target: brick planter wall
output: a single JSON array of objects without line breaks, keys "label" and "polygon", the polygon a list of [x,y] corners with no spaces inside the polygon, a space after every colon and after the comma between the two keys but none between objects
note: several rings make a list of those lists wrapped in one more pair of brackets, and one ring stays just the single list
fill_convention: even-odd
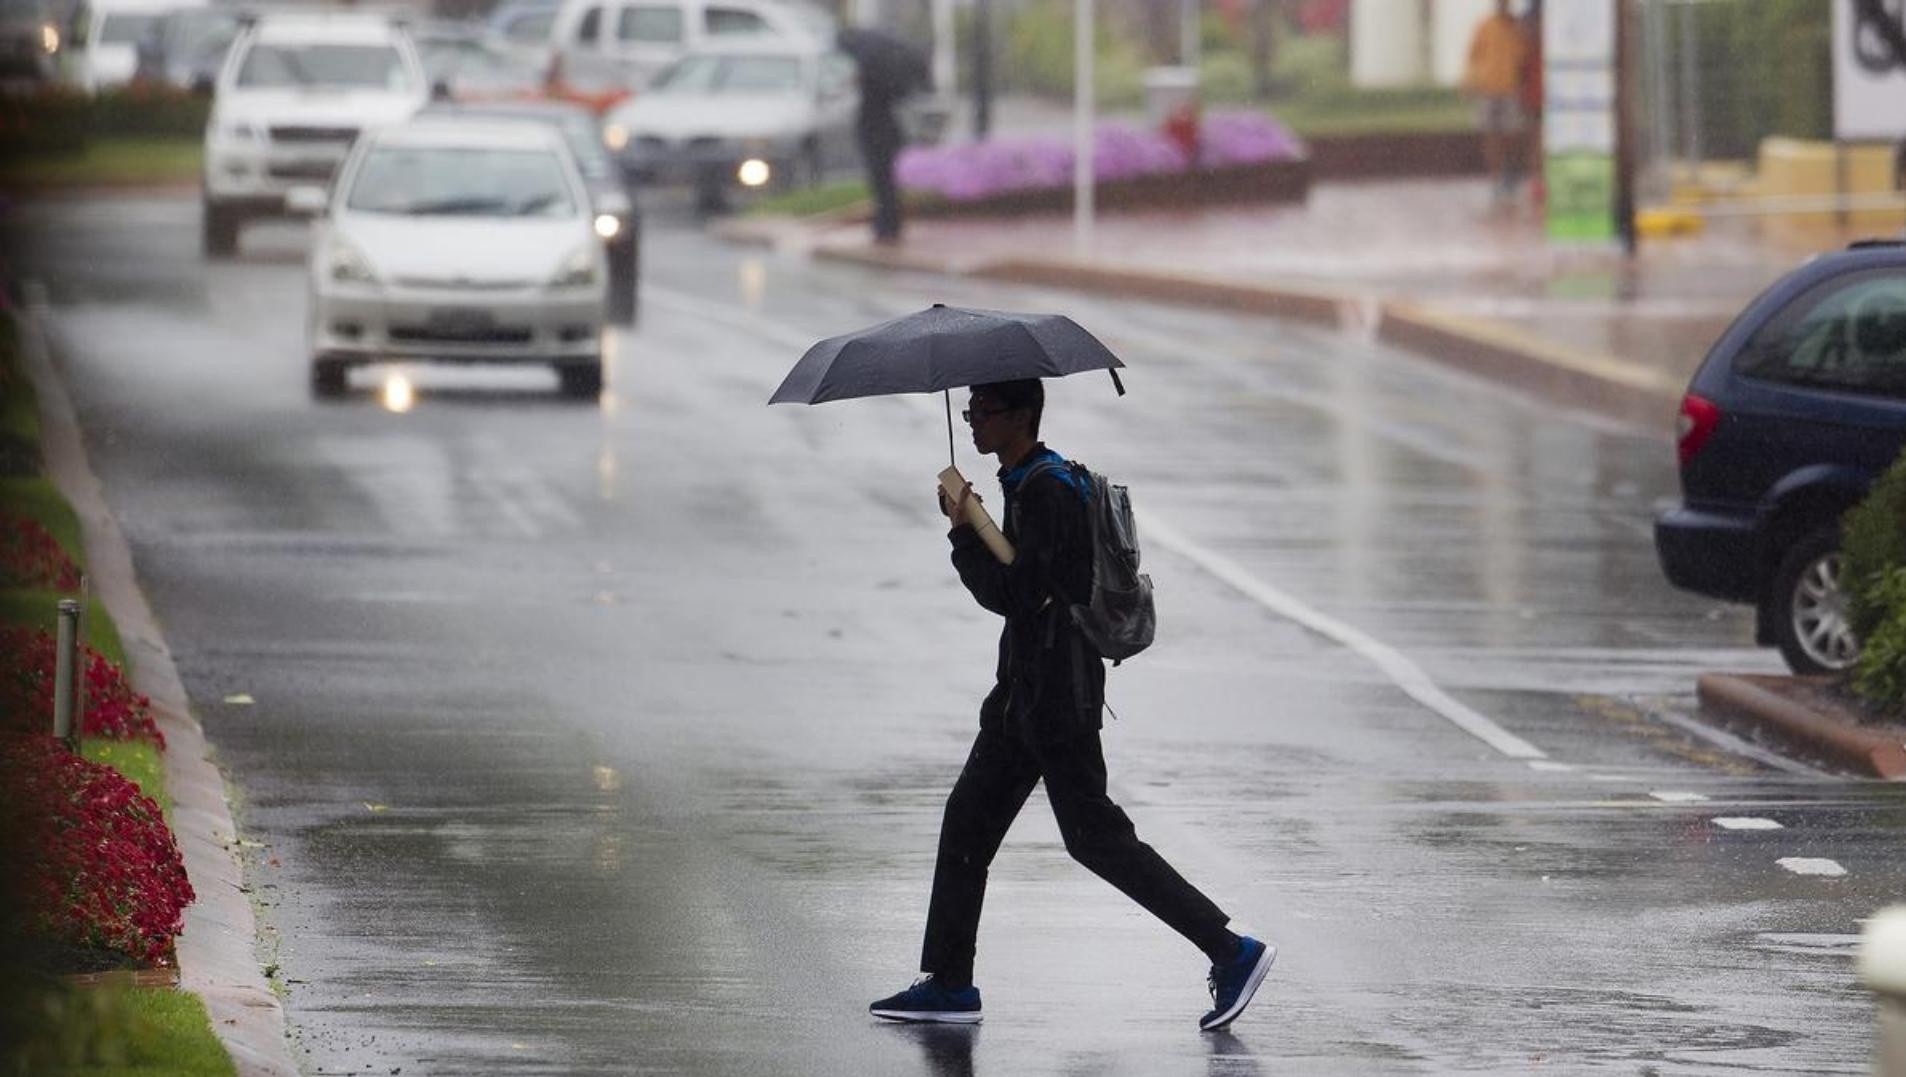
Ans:
[{"label": "brick planter wall", "polygon": [[1326,136],[1306,140],[1315,179],[1322,181],[1369,179],[1401,179],[1485,174],[1486,170],[1480,134],[1470,131],[1402,133]]},{"label": "brick planter wall", "polygon": [[[1201,170],[1184,174],[1145,176],[1097,185],[1095,205],[1100,210],[1186,208],[1218,204],[1301,203],[1308,197],[1313,166],[1305,159]],[[908,214],[920,217],[997,216],[1069,212],[1073,205],[1073,189],[1069,187],[1012,192],[981,200],[951,203],[934,197],[908,196]]]}]

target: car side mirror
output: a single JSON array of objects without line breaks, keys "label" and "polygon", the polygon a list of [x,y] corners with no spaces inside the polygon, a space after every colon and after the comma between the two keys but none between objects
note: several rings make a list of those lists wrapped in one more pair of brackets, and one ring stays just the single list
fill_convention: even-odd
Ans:
[{"label": "car side mirror", "polygon": [[200,72],[191,77],[190,92],[195,96],[208,98],[213,96],[215,87],[214,77],[208,73]]},{"label": "car side mirror", "polygon": [[318,217],[324,214],[328,205],[329,197],[325,189],[317,186],[302,185],[291,188],[285,196],[286,209],[294,215],[301,217]]}]

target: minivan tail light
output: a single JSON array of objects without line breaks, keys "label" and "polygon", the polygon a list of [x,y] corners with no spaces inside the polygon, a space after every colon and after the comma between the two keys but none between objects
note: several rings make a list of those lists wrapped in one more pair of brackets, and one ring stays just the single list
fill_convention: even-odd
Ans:
[{"label": "minivan tail light", "polygon": [[1718,425],[1722,415],[1720,409],[1710,401],[1697,395],[1690,393],[1683,398],[1677,422],[1677,442],[1679,465],[1685,468],[1707,442]]}]

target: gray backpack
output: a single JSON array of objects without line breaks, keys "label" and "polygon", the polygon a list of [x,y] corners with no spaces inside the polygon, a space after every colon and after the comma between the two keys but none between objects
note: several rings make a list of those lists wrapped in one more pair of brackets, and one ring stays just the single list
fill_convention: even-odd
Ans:
[{"label": "gray backpack", "polygon": [[1156,627],[1152,583],[1148,575],[1139,572],[1140,550],[1128,489],[1073,461],[1062,465],[1044,460],[1028,472],[1026,481],[1046,470],[1069,469],[1075,488],[1088,488],[1085,497],[1092,554],[1091,590],[1088,603],[1069,603],[1071,618],[1099,654],[1116,664],[1143,651],[1152,643]]}]

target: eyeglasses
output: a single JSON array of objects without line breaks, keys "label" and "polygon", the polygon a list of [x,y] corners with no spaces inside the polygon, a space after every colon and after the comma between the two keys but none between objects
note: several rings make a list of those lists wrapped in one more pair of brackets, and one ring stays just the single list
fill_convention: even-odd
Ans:
[{"label": "eyeglasses", "polygon": [[966,409],[961,412],[962,419],[970,425],[979,419],[986,419],[1007,413],[1015,409],[1008,407],[986,409]]}]

